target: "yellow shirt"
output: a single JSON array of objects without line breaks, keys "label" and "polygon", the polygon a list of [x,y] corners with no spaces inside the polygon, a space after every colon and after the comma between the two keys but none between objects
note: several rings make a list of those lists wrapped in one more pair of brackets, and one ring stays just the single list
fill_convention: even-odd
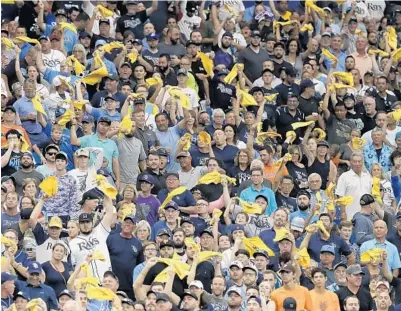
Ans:
[{"label": "yellow shirt", "polygon": [[276,311],[284,311],[283,307],[283,303],[286,298],[291,297],[295,299],[297,303],[297,311],[305,310],[310,311],[317,311],[314,309],[312,309],[312,302],[309,290],[305,287],[298,285],[296,285],[294,289],[290,290],[286,289],[282,287],[273,291],[271,295],[271,299],[275,302],[276,306]]}]

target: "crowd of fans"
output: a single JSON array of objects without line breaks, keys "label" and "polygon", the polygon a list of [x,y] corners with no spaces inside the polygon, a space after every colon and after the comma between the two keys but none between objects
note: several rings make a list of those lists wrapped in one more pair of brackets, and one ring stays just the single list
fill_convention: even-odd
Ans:
[{"label": "crowd of fans", "polygon": [[7,0],[1,2],[1,208],[1,311],[168,311],[172,310],[249,311],[401,311],[401,122],[401,2],[374,0],[277,0],[255,1],[230,0],[196,1],[83,1]]}]

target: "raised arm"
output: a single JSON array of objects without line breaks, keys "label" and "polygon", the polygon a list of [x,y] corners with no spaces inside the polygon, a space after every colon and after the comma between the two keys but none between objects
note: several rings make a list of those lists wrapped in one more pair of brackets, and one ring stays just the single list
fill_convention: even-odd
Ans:
[{"label": "raised arm", "polygon": [[306,156],[308,160],[308,166],[312,165],[315,159],[315,157],[310,151],[307,145],[308,140],[311,132],[314,126],[314,124],[313,124],[309,126],[308,127],[305,132],[304,137],[302,141],[303,149]]},{"label": "raised arm", "polygon": [[38,2],[39,10],[37,22],[38,26],[42,32],[45,32],[46,28],[46,25],[44,21],[44,5],[42,1],[40,1]]},{"label": "raised arm", "polygon": [[112,203],[111,199],[107,196],[105,194],[103,202],[103,206],[105,210],[105,214],[101,222],[103,226],[107,229],[110,229],[111,224],[114,222],[115,217],[114,212],[115,212],[115,208]]}]

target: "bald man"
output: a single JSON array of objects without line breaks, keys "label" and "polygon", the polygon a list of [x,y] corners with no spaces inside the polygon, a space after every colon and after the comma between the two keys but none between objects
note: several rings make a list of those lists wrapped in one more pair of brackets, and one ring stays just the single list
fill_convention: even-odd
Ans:
[{"label": "bald man", "polygon": [[375,220],[374,225],[373,232],[374,238],[365,242],[361,245],[360,250],[361,254],[374,248],[381,248],[386,250],[387,254],[387,263],[389,271],[391,271],[394,277],[398,277],[399,272],[399,268],[401,268],[401,262],[399,254],[397,249],[395,245],[386,240],[386,236],[388,232],[387,224],[382,220]]}]

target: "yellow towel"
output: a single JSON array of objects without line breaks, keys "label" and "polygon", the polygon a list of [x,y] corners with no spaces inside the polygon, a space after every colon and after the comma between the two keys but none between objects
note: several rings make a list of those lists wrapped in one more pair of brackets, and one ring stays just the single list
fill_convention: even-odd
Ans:
[{"label": "yellow towel", "polygon": [[113,11],[110,10],[101,5],[97,5],[96,7],[99,11],[103,18],[105,18],[112,17],[113,15]]},{"label": "yellow towel", "polygon": [[250,238],[243,238],[243,240],[242,241],[245,247],[249,252],[252,257],[256,250],[263,250],[267,252],[269,256],[274,256],[274,252],[258,237],[254,237]]},{"label": "yellow towel", "polygon": [[51,197],[55,196],[58,191],[58,187],[57,178],[54,176],[50,176],[46,178],[39,184],[39,188],[46,194],[50,197]]},{"label": "yellow towel", "polygon": [[163,84],[163,82],[160,77],[156,76],[155,77],[149,78],[144,81],[150,86],[161,84]]},{"label": "yellow towel", "polygon": [[212,72],[213,74],[213,69],[214,65],[212,60],[204,53],[202,52],[198,52],[197,55],[201,60],[203,66],[207,74],[207,76],[211,76]]},{"label": "yellow towel", "polygon": [[308,121],[304,122],[296,122],[292,124],[293,131],[294,130],[295,130],[302,127],[306,127],[315,123],[315,121]]},{"label": "yellow towel", "polygon": [[354,86],[354,82],[353,75],[351,73],[345,72],[333,72],[333,76],[337,78],[343,82],[350,86]]},{"label": "yellow towel", "polygon": [[124,49],[124,47],[125,47],[123,43],[113,41],[113,42],[107,44],[103,46],[104,51],[111,54],[112,50],[122,48],[120,49]]},{"label": "yellow towel", "polygon": [[209,173],[208,173],[204,175],[198,180],[198,184],[209,184],[213,183],[216,184],[220,184],[222,179],[223,178],[227,178],[227,181],[233,184],[237,183],[235,178],[231,178],[216,171],[213,172]]},{"label": "yellow towel", "polygon": [[161,205],[159,209],[164,209],[168,202],[172,201],[172,200],[174,196],[179,195],[183,193],[187,190],[187,188],[183,186],[180,186],[169,193],[166,198]]},{"label": "yellow towel", "polygon": [[322,52],[324,56],[325,55],[331,62],[338,62],[337,56],[336,58],[331,52],[324,48],[322,48]]},{"label": "yellow towel", "polygon": [[35,45],[39,44],[39,41],[35,39],[32,39],[28,37],[24,36],[19,36],[15,38],[14,41],[21,42],[31,43]]},{"label": "yellow towel", "polygon": [[97,188],[102,192],[111,199],[116,199],[116,196],[118,192],[108,181],[106,177],[98,174],[97,176],[96,174]]},{"label": "yellow towel", "polygon": [[60,26],[62,30],[67,29],[75,33],[76,34],[77,34],[77,30],[75,26],[71,23],[63,22],[59,24],[61,25]]},{"label": "yellow towel", "polygon": [[80,63],[73,54],[67,58],[67,65],[74,68],[74,72],[78,75],[82,74],[85,70],[85,66]]},{"label": "yellow towel", "polygon": [[47,115],[41,103],[41,98],[39,93],[37,93],[34,98],[31,99],[32,103],[33,103],[33,107],[37,112],[41,113],[46,116],[48,116]]}]

